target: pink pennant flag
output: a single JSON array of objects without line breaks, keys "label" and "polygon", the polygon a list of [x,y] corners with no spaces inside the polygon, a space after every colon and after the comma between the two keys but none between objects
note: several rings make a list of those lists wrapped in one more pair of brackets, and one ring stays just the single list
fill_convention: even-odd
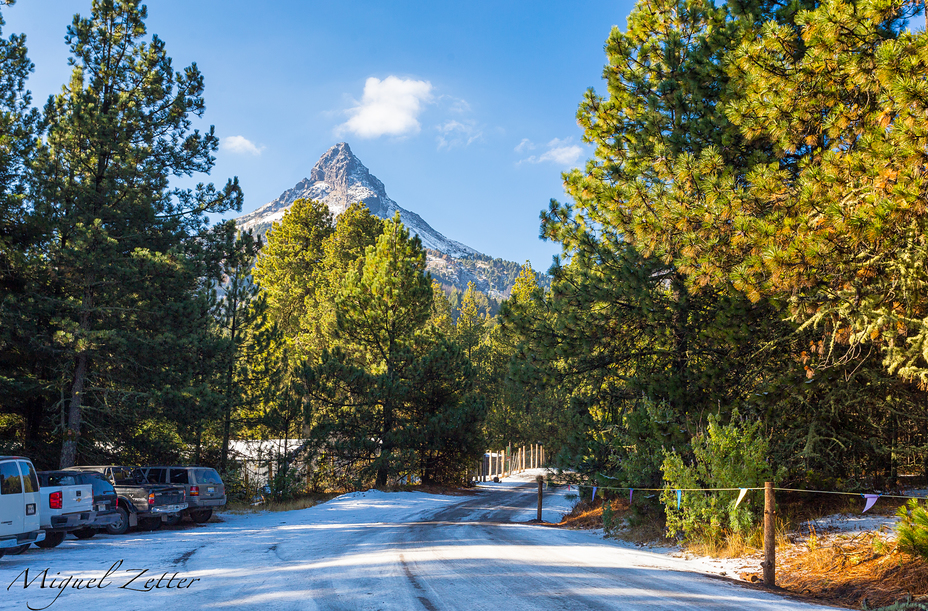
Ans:
[{"label": "pink pennant flag", "polygon": [[877,494],[863,494],[862,496],[866,499],[866,503],[862,513],[867,511],[873,507],[881,495]]},{"label": "pink pennant flag", "polygon": [[629,504],[631,504],[632,503],[633,489],[629,489]]},{"label": "pink pennant flag", "polygon": [[747,488],[740,488],[740,492],[734,507],[737,508],[738,506],[745,496],[748,490]]},{"label": "pink pennant flag", "polygon": [[595,501],[596,491],[597,493],[597,488],[598,487],[594,486],[592,492],[592,497],[591,501]]},{"label": "pink pennant flag", "polygon": [[572,488],[570,484],[568,484],[567,490],[570,491],[572,490]]}]

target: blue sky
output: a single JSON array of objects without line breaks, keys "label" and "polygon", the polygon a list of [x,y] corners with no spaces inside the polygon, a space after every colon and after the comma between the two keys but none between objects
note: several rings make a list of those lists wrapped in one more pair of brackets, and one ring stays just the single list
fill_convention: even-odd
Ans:
[{"label": "blue sky", "polygon": [[[631,2],[506,0],[457,2],[348,2],[204,0],[150,0],[148,30],[164,40],[177,70],[196,62],[206,82],[204,125],[214,125],[222,144],[210,180],[221,185],[229,176],[238,176],[245,193],[244,213],[256,209],[306,177],[317,158],[336,142],[346,141],[399,205],[416,212],[443,234],[492,256],[520,262],[530,260],[536,269],[546,270],[559,246],[539,240],[539,214],[551,198],[565,199],[560,172],[583,164],[590,152],[575,121],[576,108],[588,86],[602,92],[603,46],[613,24],[624,28]],[[21,0],[4,10],[4,35],[23,32],[36,69],[29,86],[39,106],[68,79],[65,31],[75,13],[89,14],[90,0]]]}]

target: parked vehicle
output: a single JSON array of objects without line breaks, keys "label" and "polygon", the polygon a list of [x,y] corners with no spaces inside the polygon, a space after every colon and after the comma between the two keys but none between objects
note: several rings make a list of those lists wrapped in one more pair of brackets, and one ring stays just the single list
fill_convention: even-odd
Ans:
[{"label": "parked vehicle", "polygon": [[[214,510],[224,506],[227,502],[224,485],[219,475],[214,469],[206,467],[184,466],[157,466],[141,468],[148,482],[155,483],[184,485],[188,507],[184,513],[190,516],[195,523],[206,523],[210,518]],[[172,525],[180,521],[165,517],[165,521]]]},{"label": "parked vehicle", "polygon": [[12,456],[0,456],[0,557],[4,554],[20,554],[32,544],[45,540],[45,531],[41,529],[38,508],[40,501],[40,489],[35,469],[28,458]]},{"label": "parked vehicle", "polygon": [[41,500],[39,508],[40,524],[46,535],[44,540],[36,543],[39,547],[48,548],[56,547],[63,541],[66,533],[88,525],[95,519],[95,511],[93,505],[93,490],[91,485],[81,483],[76,473],[65,471],[45,471],[37,474],[39,480]]},{"label": "parked vehicle", "polygon": [[118,496],[114,487],[102,473],[88,471],[84,472],[74,471],[68,471],[77,478],[80,483],[91,485],[93,490],[93,503],[96,515],[92,522],[84,527],[71,532],[79,539],[87,539],[92,537],[101,530],[105,530],[109,526],[116,525],[123,519],[118,509]]},{"label": "parked vehicle", "polygon": [[152,484],[147,481],[139,467],[121,466],[76,466],[68,470],[93,471],[103,474],[113,485],[118,497],[117,513],[121,516],[117,522],[106,527],[106,531],[111,534],[123,534],[131,527],[137,527],[144,530],[155,530],[160,529],[163,515],[175,514],[179,516],[183,510],[187,508],[186,496],[183,486]]}]

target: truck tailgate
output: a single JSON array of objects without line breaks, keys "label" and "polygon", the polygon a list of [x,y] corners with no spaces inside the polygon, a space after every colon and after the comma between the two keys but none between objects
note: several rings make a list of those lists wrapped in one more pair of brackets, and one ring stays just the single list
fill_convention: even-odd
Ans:
[{"label": "truck tailgate", "polygon": [[[42,513],[49,512],[57,515],[93,511],[93,487],[89,484],[44,487],[40,489],[42,497]],[[58,509],[59,500],[61,505]]]}]

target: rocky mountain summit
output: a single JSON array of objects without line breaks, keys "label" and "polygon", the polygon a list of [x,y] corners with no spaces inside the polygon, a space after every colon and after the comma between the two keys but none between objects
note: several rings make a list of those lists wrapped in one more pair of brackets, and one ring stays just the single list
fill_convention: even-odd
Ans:
[{"label": "rocky mountain summit", "polygon": [[448,238],[433,228],[417,214],[401,207],[387,195],[384,185],[361,162],[352,152],[348,144],[343,142],[332,147],[316,162],[309,175],[275,199],[256,210],[237,219],[238,224],[243,230],[251,229],[261,236],[271,228],[272,223],[281,219],[294,201],[301,198],[317,200],[326,203],[335,217],[356,202],[364,202],[374,215],[385,219],[390,218],[398,211],[405,226],[413,233],[419,236],[427,252],[427,268],[434,278],[448,288],[466,289],[468,282],[474,282],[476,288],[495,298],[507,296],[520,270],[519,264],[489,257],[464,244]]},{"label": "rocky mountain summit", "polygon": [[424,247],[458,258],[478,254],[476,250],[446,237],[434,229],[417,214],[399,207],[386,193],[383,183],[374,176],[369,171],[352,152],[348,144],[343,142],[332,147],[320,158],[312,169],[309,178],[305,178],[275,200],[250,213],[239,218],[237,223],[244,229],[256,229],[258,233],[264,233],[274,221],[279,221],[293,202],[299,198],[312,199],[326,203],[335,217],[356,202],[363,202],[375,216],[386,219],[391,217],[398,211],[405,226],[413,233],[419,235]]}]

